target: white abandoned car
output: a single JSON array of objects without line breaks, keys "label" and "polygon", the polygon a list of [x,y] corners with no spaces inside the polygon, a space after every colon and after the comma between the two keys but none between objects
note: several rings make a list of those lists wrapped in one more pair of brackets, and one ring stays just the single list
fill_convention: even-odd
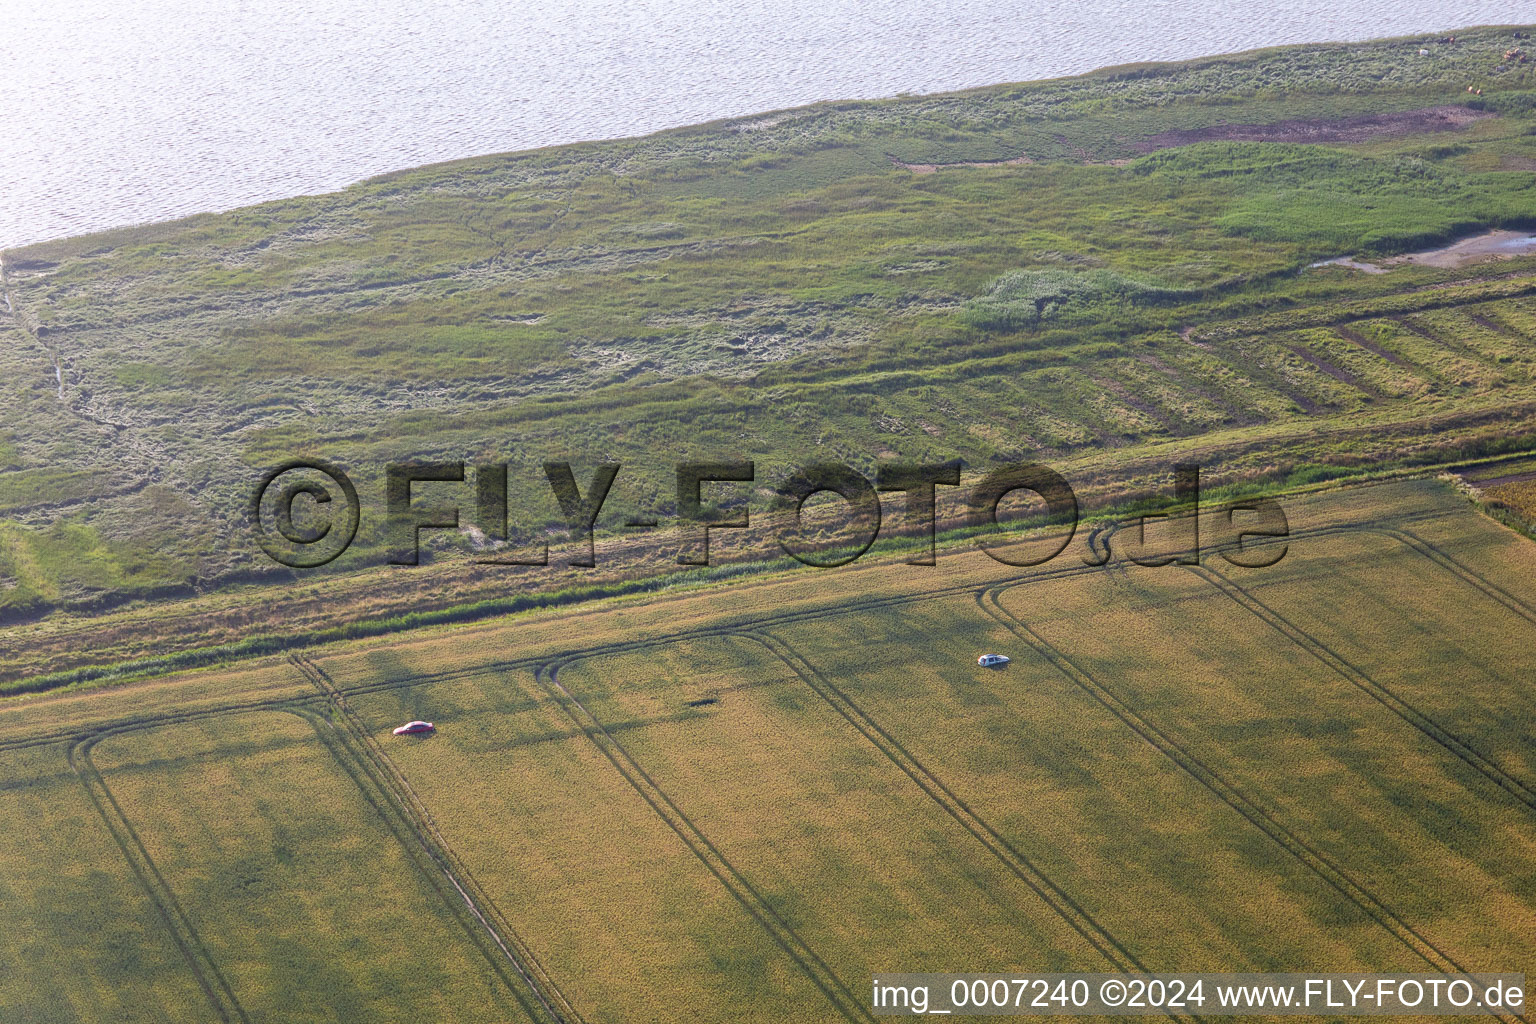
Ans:
[{"label": "white abandoned car", "polygon": [[992,667],[1007,664],[1010,660],[1008,657],[1000,654],[989,653],[981,655],[978,659],[978,665],[984,667]]}]

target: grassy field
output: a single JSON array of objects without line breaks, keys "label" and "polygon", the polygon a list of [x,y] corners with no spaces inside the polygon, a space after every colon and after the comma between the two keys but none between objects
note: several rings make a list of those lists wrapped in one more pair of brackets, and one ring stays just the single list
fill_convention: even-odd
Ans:
[{"label": "grassy field", "polygon": [[[0,682],[73,669],[98,649],[118,660],[250,634],[310,629],[306,600],[320,591],[331,622],[675,571],[673,534],[628,541],[622,522],[636,513],[672,522],[675,461],[754,458],[765,493],[807,452],[870,472],[878,459],[962,460],[971,472],[1026,458],[1052,463],[1098,508],[1164,485],[1173,457],[1202,462],[1209,486],[1259,487],[1529,450],[1535,404],[1536,255],[1446,269],[1398,262],[1379,275],[1310,263],[1346,254],[1378,260],[1487,229],[1536,227],[1536,86],[1527,65],[1503,60],[1513,29],[1460,32],[1455,46],[1425,38],[1291,48],[887,102],[833,103],[645,137],[470,160],[393,174],[334,193],[5,252],[0,394],[11,412],[0,431],[0,617],[21,627],[17,652],[0,652]],[[390,461],[507,459],[514,542],[552,535],[553,569],[489,574],[469,564],[473,532],[429,534],[432,583],[406,582],[383,565],[382,472]],[[334,566],[299,577],[264,560],[243,522],[248,492],[263,469],[294,456],[323,456],[353,473],[365,502],[360,539]],[[618,550],[595,572],[573,574],[542,460],[624,464],[598,529]],[[185,601],[187,629],[134,636],[112,617],[142,600]]]},{"label": "grassy field", "polygon": [[[1529,743],[1536,548],[1475,511],[1448,483],[1419,481],[1344,488],[1285,501],[1293,533],[1278,565],[1243,571],[1210,554],[1199,567],[1084,566],[1081,538],[1057,562],[1019,574],[973,551],[946,549],[931,569],[891,561],[341,644],[290,657],[0,705],[6,836],[0,840],[0,1007],[14,1020],[867,1020],[870,975],[888,970],[1525,970],[1536,935],[1536,756]],[[438,723],[430,738],[393,738],[390,727],[419,716]],[[1012,656],[1002,672],[975,666],[985,649]]]}]

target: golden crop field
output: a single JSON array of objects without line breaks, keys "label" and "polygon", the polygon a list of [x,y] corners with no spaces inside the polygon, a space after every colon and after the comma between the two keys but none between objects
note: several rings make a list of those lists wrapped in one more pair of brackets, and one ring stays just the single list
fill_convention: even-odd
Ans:
[{"label": "golden crop field", "polygon": [[[1435,480],[1339,489],[1283,501],[1292,529],[1285,558],[1266,569],[1240,569],[1209,553],[1200,566],[1084,565],[1082,537],[1053,563],[1020,572],[966,548],[941,552],[935,568],[872,562],[461,627],[418,631],[111,689],[62,693],[0,704],[0,1013],[4,1021],[870,1021],[869,980],[886,971],[1523,971],[1536,942],[1536,753],[1530,725],[1536,697],[1536,549]],[[437,723],[429,737],[393,737],[391,728],[416,717]],[[987,650],[1013,659],[1000,671],[976,666]]]}]

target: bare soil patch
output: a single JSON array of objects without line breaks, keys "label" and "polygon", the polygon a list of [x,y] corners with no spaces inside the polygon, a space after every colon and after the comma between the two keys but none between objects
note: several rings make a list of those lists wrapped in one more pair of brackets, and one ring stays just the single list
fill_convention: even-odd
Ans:
[{"label": "bare soil patch", "polygon": [[1528,471],[1522,473],[1518,473],[1481,480],[1474,481],[1475,485],[1482,489],[1486,489],[1514,483],[1521,483],[1536,480],[1536,471]]},{"label": "bare soil patch", "polygon": [[1461,129],[1493,114],[1457,105],[1442,105],[1413,110],[1330,119],[1294,119],[1265,125],[1239,124],[1214,125],[1199,129],[1163,132],[1132,142],[1131,149],[1143,153],[1212,140],[1233,141],[1309,143],[1362,142],[1384,137]]},{"label": "bare soil patch", "polygon": [[1357,331],[1343,326],[1338,326],[1333,329],[1339,336],[1352,343],[1371,352],[1381,358],[1399,366],[1409,365],[1399,356],[1382,348]]},{"label": "bare soil patch", "polygon": [[[1456,269],[1474,263],[1510,259],[1536,253],[1536,235],[1528,231],[1492,230],[1467,238],[1446,246],[1387,258],[1376,264],[1344,256],[1310,263],[1309,269],[1338,266],[1371,274],[1385,273],[1393,266],[1407,263],[1446,269]],[[1490,324],[1491,329],[1500,329]]]},{"label": "bare soil patch", "polygon": [[1496,230],[1474,236],[1444,247],[1397,257],[1384,262],[1406,262],[1447,269],[1452,269],[1483,260],[1505,259],[1536,252],[1536,236],[1528,231]]},{"label": "bare soil patch", "polygon": [[1368,390],[1355,376],[1341,369],[1302,346],[1285,346],[1296,356],[1312,364],[1318,369],[1343,384],[1363,391]]},{"label": "bare soil patch", "polygon": [[1017,157],[995,161],[975,161],[937,164],[917,164],[907,163],[888,155],[893,165],[917,174],[930,174],[942,169],[959,168],[978,168],[1030,164],[1035,162],[1029,157],[1021,154]]},{"label": "bare soil patch", "polygon": [[1381,274],[1387,271],[1382,267],[1368,262],[1356,260],[1348,256],[1318,261],[1308,265],[1313,269],[1331,266],[1338,266],[1371,274]]}]

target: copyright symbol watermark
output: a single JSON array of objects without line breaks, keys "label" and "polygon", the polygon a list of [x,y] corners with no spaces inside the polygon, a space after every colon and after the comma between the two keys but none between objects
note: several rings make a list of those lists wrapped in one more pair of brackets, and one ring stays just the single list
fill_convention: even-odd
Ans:
[{"label": "copyright symbol watermark", "polygon": [[250,520],[258,544],[274,561],[291,568],[312,568],[326,565],[344,552],[354,539],[360,522],[360,502],[354,485],[341,469],[320,460],[292,460],[265,472],[253,490],[250,506]]}]

